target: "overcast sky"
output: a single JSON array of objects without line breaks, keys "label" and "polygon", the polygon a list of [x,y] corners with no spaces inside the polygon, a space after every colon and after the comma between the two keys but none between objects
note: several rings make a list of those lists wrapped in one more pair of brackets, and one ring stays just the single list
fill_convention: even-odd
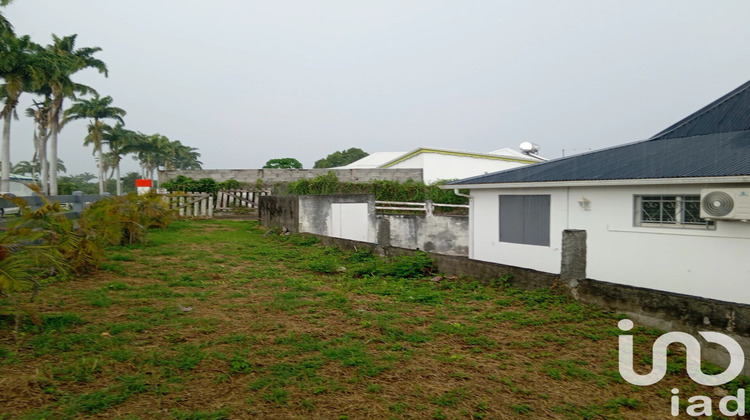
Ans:
[{"label": "overcast sky", "polygon": [[[520,1],[351,1],[127,0],[16,0],[3,11],[19,34],[29,34],[36,43],[50,44],[52,35],[78,34],[77,47],[100,46],[103,50],[96,55],[109,65],[109,79],[92,71],[78,73],[74,80],[92,86],[127,111],[126,127],[149,134],[157,132],[200,150],[205,168],[259,168],[270,158],[294,157],[307,168],[331,152],[357,146],[367,152],[404,151],[425,146],[484,152],[531,141],[541,145],[541,155],[551,157],[645,139],[750,79],[750,1],[601,1]],[[78,120],[61,131],[60,155],[72,173],[96,172],[91,148],[82,147],[86,123]],[[31,160],[32,122],[23,117],[13,125],[11,161]],[[137,170],[137,164],[128,157],[126,170]],[[32,98],[24,94],[21,112]]]}]

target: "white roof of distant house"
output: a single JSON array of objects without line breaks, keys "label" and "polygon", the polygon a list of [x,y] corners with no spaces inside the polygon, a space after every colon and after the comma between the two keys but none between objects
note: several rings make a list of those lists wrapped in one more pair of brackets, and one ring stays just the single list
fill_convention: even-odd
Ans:
[{"label": "white roof of distant house", "polygon": [[529,159],[529,158],[539,160],[541,160],[515,149],[507,148],[504,148],[493,151],[487,153],[489,154],[494,155],[499,155],[509,157]]},{"label": "white roof of distant house", "polygon": [[431,153],[489,159],[497,159],[518,161],[518,160],[531,163],[540,161],[541,160],[516,150],[509,148],[505,148],[486,153],[478,152],[471,152],[447,149],[428,147],[420,147],[408,152],[379,152],[373,153],[364,158],[339,168],[340,169],[386,168],[422,153]]},{"label": "white roof of distant house", "polygon": [[338,168],[353,169],[363,169],[378,168],[382,165],[405,154],[405,152],[375,152],[359,160]]},{"label": "white roof of distant house", "polygon": [[409,152],[403,153],[389,161],[382,164],[379,168],[386,168],[411,158],[420,154],[430,153],[463,157],[470,157],[482,159],[515,161],[519,161],[529,163],[535,163],[541,161],[538,159],[520,152],[516,152],[511,149],[502,149],[490,153],[462,151],[458,150],[429,147],[420,147]]}]

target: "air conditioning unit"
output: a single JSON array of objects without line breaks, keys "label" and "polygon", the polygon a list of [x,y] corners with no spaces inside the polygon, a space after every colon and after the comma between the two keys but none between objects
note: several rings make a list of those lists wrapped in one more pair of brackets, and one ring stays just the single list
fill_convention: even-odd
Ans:
[{"label": "air conditioning unit", "polygon": [[701,191],[701,202],[700,217],[709,220],[735,220],[750,221],[750,187],[746,188],[718,189],[705,189]]}]

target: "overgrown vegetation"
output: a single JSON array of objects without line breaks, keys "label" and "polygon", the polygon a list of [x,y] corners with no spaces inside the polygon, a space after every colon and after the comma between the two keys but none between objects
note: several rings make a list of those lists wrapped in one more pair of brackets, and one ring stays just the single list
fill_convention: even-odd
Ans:
[{"label": "overgrown vegetation", "polygon": [[[225,221],[175,221],[167,229],[150,232],[149,242],[109,247],[100,270],[73,282],[48,284],[35,303],[41,325],[23,322],[16,334],[12,332],[13,317],[0,316],[0,375],[3,379],[0,418],[71,418],[92,417],[195,419],[254,418],[552,418],[569,419],[667,418],[672,387],[680,389],[682,395],[714,395],[714,389],[696,386],[685,373],[683,356],[676,348],[665,379],[653,387],[634,387],[622,381],[617,370],[618,322],[620,316],[575,302],[550,290],[525,291],[509,287],[510,279],[499,279],[489,286],[471,279],[440,276],[428,254],[414,253],[385,259],[365,249],[346,251],[320,245],[315,236],[271,234],[251,222]],[[637,370],[646,371],[656,330],[635,328]],[[750,385],[745,377],[724,386],[731,394]],[[0,300],[0,314],[11,307],[6,300]]]},{"label": "overgrown vegetation", "polygon": [[192,178],[179,175],[173,180],[162,183],[161,187],[165,188],[171,192],[198,192],[209,193],[215,195],[220,190],[232,190],[240,188],[241,183],[233,179],[228,180],[221,182],[217,182],[211,178],[202,178],[196,181]]},{"label": "overgrown vegetation", "polygon": [[16,197],[2,196],[20,207],[20,217],[6,220],[0,231],[0,301],[7,299],[12,304],[17,326],[23,313],[30,315],[35,322],[39,320],[28,304],[22,304],[17,293],[32,290],[32,301],[42,283],[53,279],[68,280],[73,276],[89,272],[99,267],[103,261],[105,246],[141,243],[145,242],[147,229],[155,227],[166,228],[171,221],[171,213],[160,198],[153,194],[141,196],[133,195],[107,198],[99,201],[84,211],[80,220],[69,220],[59,202],[54,202],[39,194],[44,203],[35,210],[24,200]]},{"label": "overgrown vegetation", "polygon": [[329,170],[328,174],[309,179],[305,179],[290,183],[288,187],[289,193],[299,195],[340,194],[358,193],[363,194],[373,194],[378,201],[421,202],[431,200],[436,203],[447,204],[468,204],[468,199],[454,194],[453,190],[443,190],[438,187],[447,183],[449,181],[443,181],[428,185],[421,182],[409,181],[402,183],[396,181],[378,180],[362,183],[340,182],[334,172]]}]

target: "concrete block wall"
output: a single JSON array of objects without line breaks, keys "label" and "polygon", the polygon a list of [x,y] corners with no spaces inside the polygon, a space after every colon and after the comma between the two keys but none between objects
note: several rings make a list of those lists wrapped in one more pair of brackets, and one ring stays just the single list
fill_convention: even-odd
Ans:
[{"label": "concrete block wall", "polygon": [[285,228],[294,234],[299,232],[299,196],[261,196],[259,199],[258,216],[262,225],[268,227]]},{"label": "concrete block wall", "polygon": [[195,179],[210,178],[218,182],[234,179],[242,183],[254,185],[259,179],[266,185],[273,185],[277,183],[287,183],[305,179],[309,179],[326,174],[332,170],[341,182],[367,182],[375,180],[389,180],[403,182],[410,180],[423,181],[423,169],[206,169],[204,170],[159,170],[158,175],[159,183],[173,179],[180,175]]},{"label": "concrete block wall", "polygon": [[367,238],[371,243],[408,249],[418,249],[440,254],[453,255],[468,255],[468,237],[469,233],[467,216],[421,215],[388,215],[375,213],[375,201],[373,195],[353,194],[341,195],[277,196],[268,196],[260,197],[259,213],[262,225],[272,227],[285,227],[292,232],[308,233],[330,236],[333,229],[330,225],[332,221],[332,203],[367,203],[368,212],[365,220],[360,221],[367,224]]},{"label": "concrete block wall", "polygon": [[729,356],[723,347],[707,342],[696,333],[700,331],[715,331],[728,335],[738,342],[745,351],[745,362],[743,374],[750,376],[750,319],[750,305],[721,301],[686,295],[594,280],[587,279],[578,281],[577,287],[568,290],[579,301],[613,310],[625,314],[638,325],[643,325],[657,328],[666,332],[680,331],[689,333],[701,341],[703,358],[719,366],[728,366]]},{"label": "concrete block wall", "polygon": [[378,242],[385,245],[409,249],[417,249],[442,254],[468,256],[469,226],[468,216],[452,216],[428,214],[422,215],[378,214],[377,218],[378,222]]}]

